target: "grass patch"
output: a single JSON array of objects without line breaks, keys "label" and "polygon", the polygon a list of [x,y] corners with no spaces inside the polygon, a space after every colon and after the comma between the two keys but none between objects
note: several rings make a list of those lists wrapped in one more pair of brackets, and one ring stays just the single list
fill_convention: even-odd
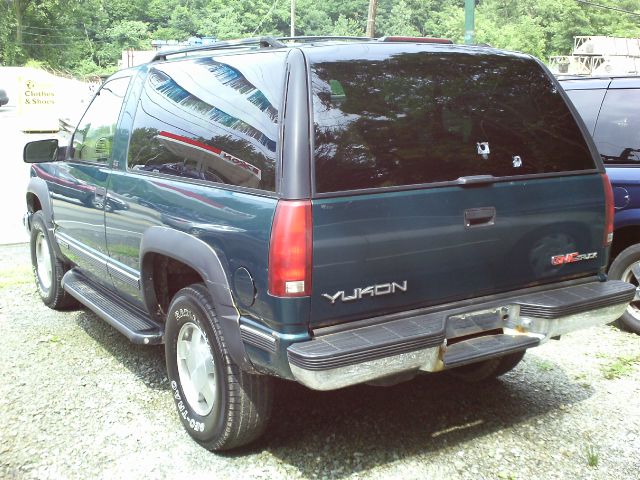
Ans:
[{"label": "grass patch", "polygon": [[33,282],[33,274],[30,266],[21,266],[0,271],[0,288],[6,288],[26,284]]},{"label": "grass patch", "polygon": [[546,360],[540,360],[536,362],[538,369],[542,370],[543,371],[550,371],[554,369],[554,365],[553,363]]},{"label": "grass patch", "polygon": [[586,444],[585,451],[587,463],[588,466],[594,468],[598,466],[599,462],[599,454],[596,447],[592,444]]},{"label": "grass patch", "polygon": [[610,380],[620,378],[629,375],[634,369],[635,365],[640,364],[640,354],[632,356],[622,356],[617,358],[611,363],[601,366],[601,370],[605,378]]}]

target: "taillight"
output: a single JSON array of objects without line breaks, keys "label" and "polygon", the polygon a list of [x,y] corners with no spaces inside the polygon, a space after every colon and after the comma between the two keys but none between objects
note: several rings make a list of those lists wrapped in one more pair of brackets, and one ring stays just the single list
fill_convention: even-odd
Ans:
[{"label": "taillight", "polygon": [[297,297],[311,295],[312,241],[312,213],[310,200],[296,201],[280,200],[277,205],[271,235],[269,252],[268,281],[268,290],[271,295],[282,297]]},{"label": "taillight", "polygon": [[602,173],[601,176],[602,178],[605,196],[605,233],[603,243],[605,247],[611,245],[613,240],[614,224],[614,204],[613,191],[607,174]]}]

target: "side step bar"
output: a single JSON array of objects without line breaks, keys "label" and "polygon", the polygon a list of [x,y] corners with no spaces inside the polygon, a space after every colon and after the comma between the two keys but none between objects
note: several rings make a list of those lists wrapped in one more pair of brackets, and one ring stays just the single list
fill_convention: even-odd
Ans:
[{"label": "side step bar", "polygon": [[63,289],[128,338],[132,343],[149,345],[163,343],[164,326],[153,321],[142,312],[128,305],[121,299],[115,295],[97,286],[73,268],[65,274],[62,280]]},{"label": "side step bar", "polygon": [[460,366],[471,363],[478,360],[484,360],[501,356],[537,346],[540,342],[540,339],[523,335],[514,335],[498,334],[484,336],[473,338],[447,346],[446,351],[443,357],[444,367],[451,368]]}]

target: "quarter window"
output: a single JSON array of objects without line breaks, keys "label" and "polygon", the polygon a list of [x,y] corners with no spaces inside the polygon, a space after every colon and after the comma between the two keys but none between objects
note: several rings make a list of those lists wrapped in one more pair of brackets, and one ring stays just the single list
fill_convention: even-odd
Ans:
[{"label": "quarter window", "polygon": [[171,175],[192,179],[272,191],[275,189],[275,171],[277,142],[279,134],[278,111],[282,96],[283,66],[285,55],[279,53],[210,57],[205,57],[161,64],[151,69],[137,109],[129,151],[128,166],[135,171]]},{"label": "quarter window", "polygon": [[74,134],[72,142],[72,159],[80,161],[107,163],[111,156],[113,140],[118,119],[129,83],[131,77],[123,77],[106,82],[96,95],[81,120]]}]

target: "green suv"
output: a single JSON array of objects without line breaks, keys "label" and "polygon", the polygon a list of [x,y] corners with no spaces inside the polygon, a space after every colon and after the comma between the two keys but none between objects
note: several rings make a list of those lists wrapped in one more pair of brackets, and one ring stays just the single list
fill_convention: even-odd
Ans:
[{"label": "green suv", "polygon": [[540,62],[527,55],[430,39],[282,38],[264,37],[158,54],[149,64],[117,73],[104,82],[78,125],[68,147],[48,139],[25,146],[25,161],[34,163],[26,197],[35,278],[43,302],[54,309],[81,302],[136,344],[165,344],[167,372],[178,413],[189,434],[204,447],[219,451],[251,442],[265,431],[273,399],[273,377],[295,381],[316,390],[330,390],[366,382],[389,385],[421,373],[447,370],[463,379],[482,380],[514,369],[527,349],[574,330],[607,323],[619,317],[636,292],[633,284],[607,280],[605,273],[613,225],[612,190],[589,134],[554,79]]}]

